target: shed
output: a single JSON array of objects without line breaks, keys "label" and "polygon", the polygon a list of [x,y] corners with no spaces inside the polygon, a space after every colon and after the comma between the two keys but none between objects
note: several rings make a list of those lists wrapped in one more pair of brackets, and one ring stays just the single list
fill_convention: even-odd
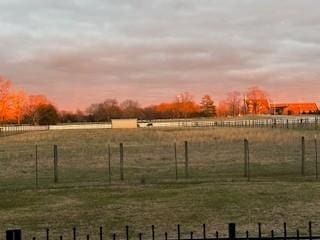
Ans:
[{"label": "shed", "polygon": [[112,128],[115,129],[130,129],[137,128],[138,126],[138,120],[136,119],[113,119],[111,120],[112,124]]}]

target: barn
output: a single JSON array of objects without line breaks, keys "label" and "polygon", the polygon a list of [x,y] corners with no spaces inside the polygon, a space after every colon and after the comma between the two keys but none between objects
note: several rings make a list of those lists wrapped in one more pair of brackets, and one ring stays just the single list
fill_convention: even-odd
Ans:
[{"label": "barn", "polygon": [[111,120],[112,124],[112,128],[115,129],[129,129],[136,128],[138,127],[138,123],[137,119],[113,119]]},{"label": "barn", "polygon": [[279,104],[271,104],[271,108],[272,112],[278,115],[297,115],[304,114],[315,113],[319,111],[319,109],[316,103],[281,103]]}]

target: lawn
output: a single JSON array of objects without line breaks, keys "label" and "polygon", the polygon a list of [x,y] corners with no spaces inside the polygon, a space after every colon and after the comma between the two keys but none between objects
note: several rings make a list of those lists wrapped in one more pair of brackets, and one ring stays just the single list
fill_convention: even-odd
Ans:
[{"label": "lawn", "polygon": [[[140,230],[149,236],[152,223],[156,226],[156,235],[161,236],[167,230],[173,238],[176,233],[176,224],[181,224],[183,235],[193,230],[197,235],[201,234],[201,224],[206,223],[208,227],[208,234],[212,236],[216,230],[226,234],[227,223],[235,221],[238,225],[238,231],[243,234],[247,230],[256,235],[258,221],[262,223],[264,234],[269,234],[272,228],[281,235],[283,221],[288,221],[289,233],[294,233],[296,228],[300,228],[303,233],[307,234],[307,224],[309,220],[319,224],[320,204],[320,184],[308,182],[296,183],[291,182],[261,183],[234,182],[230,183],[172,184],[141,185],[54,189],[34,190],[2,191],[0,197],[0,220],[1,232],[10,227],[22,227],[27,240],[33,236],[44,237],[45,228],[49,227],[56,240],[61,233],[65,237],[71,237],[72,227],[76,226],[83,239],[86,234],[97,235],[100,226],[104,226],[104,231],[108,236],[114,232],[123,236],[125,225],[129,225],[132,230],[131,234],[136,237]],[[319,233],[319,225],[315,224],[314,232]]]},{"label": "lawn", "polygon": [[[315,159],[314,137],[319,132],[310,130],[222,128],[195,128],[191,129],[159,129],[55,131],[25,133],[1,138],[0,187],[0,231],[13,227],[23,227],[27,238],[34,236],[43,237],[45,228],[49,227],[52,231],[53,236],[63,235],[70,236],[72,227],[77,226],[83,237],[88,233],[97,235],[99,226],[104,226],[106,235],[115,232],[123,234],[125,225],[132,225],[131,232],[135,236],[141,231],[150,233],[150,225],[155,224],[157,236],[167,230],[173,238],[176,224],[181,223],[184,234],[188,231],[194,231],[200,235],[202,223],[208,224],[208,231],[211,235],[217,231],[226,232],[226,224],[231,221],[239,224],[238,230],[242,233],[246,230],[255,231],[257,222],[262,222],[266,234],[273,228],[279,233],[282,227],[282,222],[287,220],[291,233],[298,227],[306,231],[307,222],[311,220],[317,222],[320,211],[320,185],[315,178]],[[243,138],[248,138],[250,145],[250,166],[251,178],[249,183],[243,176],[244,160]],[[58,145],[59,165],[59,183],[53,184],[53,144]],[[119,178],[119,142],[124,143],[124,173],[125,179],[122,183]],[[301,176],[301,136],[306,138],[305,177]],[[185,177],[184,140],[189,142],[189,179]],[[39,185],[37,190],[35,184],[35,145],[38,145],[38,167]],[[175,174],[174,142],[177,143],[178,181]],[[108,144],[111,149],[111,184],[109,184],[108,153]]]}]

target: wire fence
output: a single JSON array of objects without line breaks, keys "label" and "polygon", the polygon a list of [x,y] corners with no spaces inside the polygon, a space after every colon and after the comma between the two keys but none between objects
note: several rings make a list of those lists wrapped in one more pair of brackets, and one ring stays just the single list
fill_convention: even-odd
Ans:
[{"label": "wire fence", "polygon": [[318,142],[316,138],[304,137],[287,139],[282,137],[273,136],[269,139],[257,137],[253,139],[225,138],[214,137],[211,141],[186,141],[178,142],[124,143],[86,144],[84,142],[65,145],[61,144],[57,145],[41,144],[36,145],[18,144],[9,146],[3,145],[0,150],[0,188],[22,188],[89,185],[100,184],[128,184],[167,183],[179,181],[184,182],[246,181],[275,181],[279,180],[288,181],[309,181],[318,179]]}]

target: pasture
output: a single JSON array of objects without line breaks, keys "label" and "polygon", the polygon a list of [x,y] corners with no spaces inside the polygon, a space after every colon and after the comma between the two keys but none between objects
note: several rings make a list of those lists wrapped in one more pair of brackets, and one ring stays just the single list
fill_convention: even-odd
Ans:
[{"label": "pasture", "polygon": [[[238,222],[241,231],[256,229],[256,222],[263,222],[268,230],[278,225],[280,231],[283,221],[288,221],[289,226],[302,228],[306,231],[306,223],[310,220],[317,222],[320,211],[320,185],[315,177],[316,161],[314,137],[319,132],[312,130],[287,129],[201,128],[181,129],[85,130],[77,130],[34,132],[5,137],[1,137],[0,194],[0,224],[2,233],[5,228],[18,226],[28,230],[29,235],[43,236],[45,227],[49,227],[54,230],[53,234],[71,234],[72,226],[78,226],[84,235],[88,233],[97,234],[99,225],[104,226],[106,233],[123,232],[125,224],[135,226],[133,233],[150,231],[150,224],[156,225],[158,233],[166,231],[174,232],[176,224],[181,223],[184,231],[201,231],[201,223],[207,223],[212,234],[215,230],[224,231],[228,222]],[[244,138],[249,139],[250,153],[250,181],[244,177]],[[58,145],[58,167],[59,179],[58,183],[53,183],[53,144]],[[119,158],[119,143],[124,143],[124,181],[120,181]],[[301,136],[305,136],[305,165],[304,176],[301,175]],[[188,179],[185,174],[185,154],[184,141],[188,142]],[[38,187],[35,186],[35,148],[37,144]],[[177,152],[178,180],[176,177],[174,143],[177,143]],[[108,146],[110,146],[110,170]]]}]

